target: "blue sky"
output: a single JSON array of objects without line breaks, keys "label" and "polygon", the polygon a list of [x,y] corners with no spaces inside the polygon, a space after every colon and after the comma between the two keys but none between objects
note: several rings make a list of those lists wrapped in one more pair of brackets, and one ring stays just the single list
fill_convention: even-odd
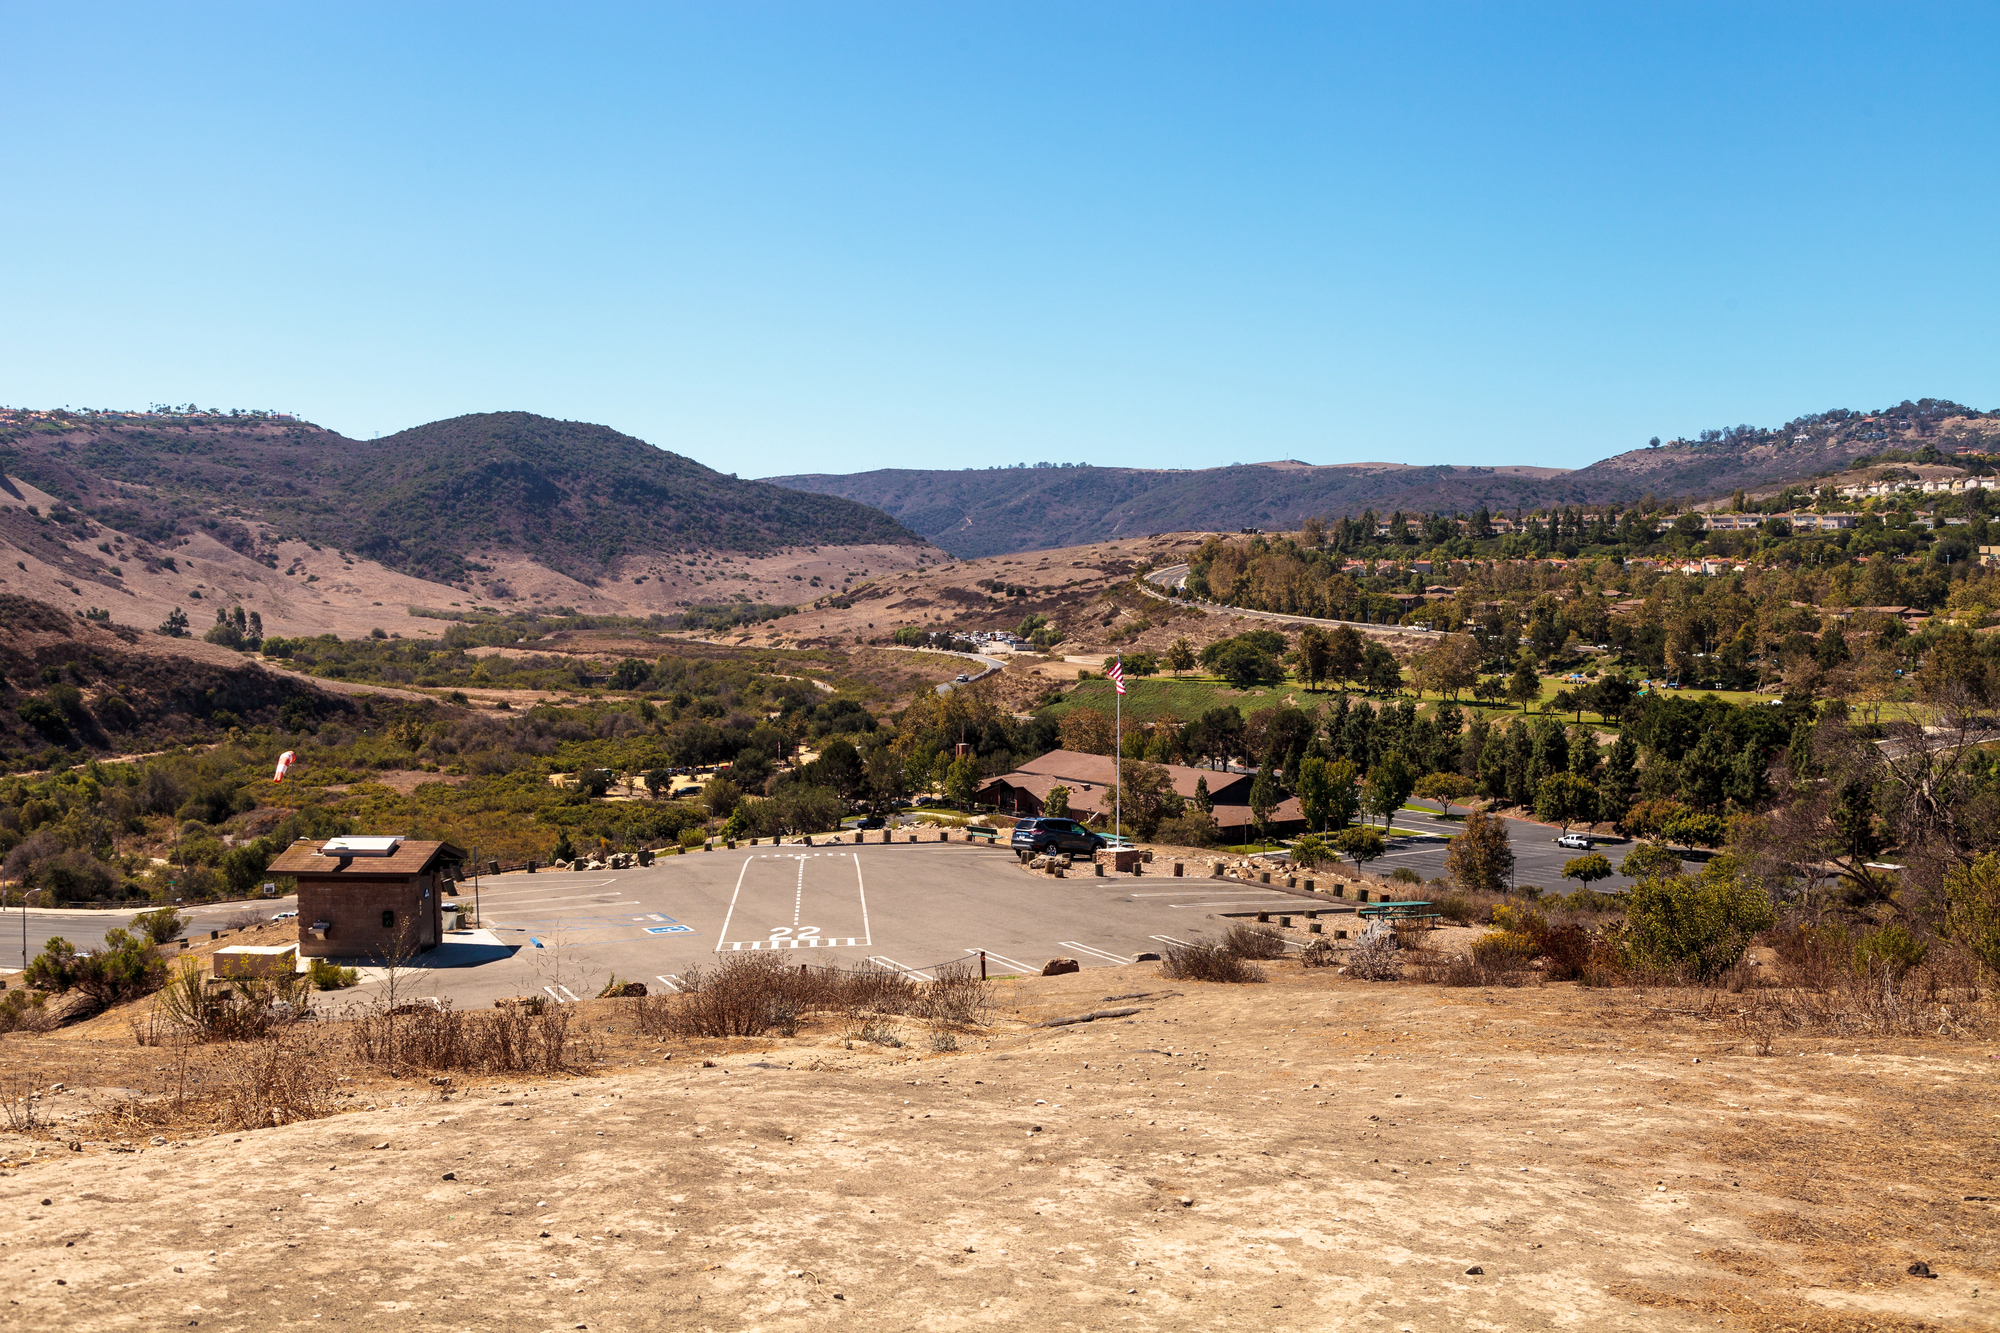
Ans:
[{"label": "blue sky", "polygon": [[0,401],[14,405],[276,407],[362,437],[469,411],[520,409],[604,423],[741,475],[1043,461],[1178,467],[1280,458],[1577,466],[1659,436],[1930,395],[1999,409],[2000,9],[1986,6],[1033,4],[318,5],[0,4],[0,155],[8,182],[0,215]]}]

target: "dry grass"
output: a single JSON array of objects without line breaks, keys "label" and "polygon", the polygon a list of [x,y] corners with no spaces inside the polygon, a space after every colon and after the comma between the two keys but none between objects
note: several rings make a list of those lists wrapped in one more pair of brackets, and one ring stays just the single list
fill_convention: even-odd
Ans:
[{"label": "dry grass", "polygon": [[921,981],[901,971],[873,965],[853,969],[793,967],[771,953],[729,955],[711,969],[691,968],[684,974],[681,993],[650,996],[633,1001],[638,1030],[649,1035],[694,1038],[793,1036],[814,1016],[832,1017],[847,1040],[885,1044],[896,1039],[895,1017],[910,1016],[930,1027],[934,1045],[948,1050],[942,1034],[990,1022],[992,992],[971,963],[952,963],[932,970],[932,980]]},{"label": "dry grass", "polygon": [[438,1072],[560,1074],[575,1073],[596,1058],[595,1045],[567,1006],[508,1005],[481,1012],[458,1011],[445,1002],[378,1008],[345,1026],[351,1056],[359,1062],[395,1073],[410,1070]]},{"label": "dry grass", "polygon": [[1160,966],[1161,975],[1176,981],[1197,981],[1236,984],[1261,982],[1265,980],[1264,972],[1224,945],[1190,944],[1186,945],[1169,945],[1164,949]]}]

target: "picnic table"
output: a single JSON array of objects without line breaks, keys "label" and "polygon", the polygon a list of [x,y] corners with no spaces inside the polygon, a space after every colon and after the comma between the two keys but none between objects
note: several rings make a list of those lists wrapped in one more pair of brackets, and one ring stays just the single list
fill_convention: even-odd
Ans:
[{"label": "picnic table", "polygon": [[1442,914],[1428,910],[1436,905],[1429,901],[1414,900],[1410,901],[1385,901],[1358,907],[1358,913],[1361,917],[1391,921],[1429,921],[1439,919]]}]

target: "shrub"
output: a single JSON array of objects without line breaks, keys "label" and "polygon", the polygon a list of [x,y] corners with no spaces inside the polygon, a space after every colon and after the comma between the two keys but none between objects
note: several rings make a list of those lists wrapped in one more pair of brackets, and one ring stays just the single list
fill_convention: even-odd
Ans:
[{"label": "shrub", "polygon": [[1626,921],[1617,941],[1625,965],[1638,969],[1667,972],[1708,980],[1736,966],[1753,936],[1775,924],[1775,916],[1767,893],[1741,873],[1733,857],[1725,855],[1710,863],[1699,875],[1642,880],[1630,893]]},{"label": "shrub", "polygon": [[1409,867],[1398,867],[1387,876],[1390,881],[1403,884],[1419,884],[1423,882],[1421,875]]},{"label": "shrub", "polygon": [[1309,833],[1300,836],[1292,841],[1289,848],[1291,861],[1294,865],[1310,869],[1338,861],[1338,856],[1319,835]]},{"label": "shrub", "polygon": [[1225,936],[1221,947],[1239,958],[1265,960],[1284,958],[1288,947],[1282,935],[1270,926],[1236,923],[1231,925]]},{"label": "shrub", "polygon": [[1951,938],[1959,943],[1990,971],[2000,975],[2000,853],[1989,852],[1950,872],[1945,878],[1944,893],[1946,901],[1945,927]]},{"label": "shrub", "polygon": [[1155,841],[1166,845],[1202,848],[1214,846],[1220,841],[1220,832],[1212,817],[1197,808],[1190,806],[1181,815],[1163,821],[1156,830]]},{"label": "shrub", "polygon": [[137,915],[131,924],[133,929],[142,934],[154,945],[163,945],[169,943],[179,936],[184,925],[184,920],[179,912],[171,907],[164,907]]},{"label": "shrub", "polygon": [[1475,941],[1472,947],[1472,958],[1483,967],[1510,970],[1526,966],[1541,951],[1534,936],[1515,930],[1495,930]]},{"label": "shrub", "polygon": [[124,929],[114,928],[106,933],[103,947],[81,955],[62,937],[52,937],[23,975],[27,984],[52,993],[79,992],[94,1007],[103,1008],[149,994],[164,984],[166,968],[148,944]]},{"label": "shrub", "polygon": [[0,1033],[15,1031],[38,1032],[48,1031],[55,1026],[55,1018],[46,1008],[46,995],[40,992],[21,990],[13,990],[0,997]]},{"label": "shrub", "polygon": [[1161,975],[1176,981],[1198,981],[1236,984],[1262,982],[1265,978],[1261,970],[1221,945],[1190,944],[1186,945],[1169,945],[1164,949],[1160,969]]},{"label": "shrub", "polygon": [[1402,953],[1393,934],[1387,931],[1365,933],[1349,951],[1346,966],[1347,975],[1370,981],[1400,981],[1403,963]]},{"label": "shrub", "polygon": [[1891,924],[1869,932],[1855,945],[1853,963],[1856,973],[1865,974],[1878,967],[1884,967],[1898,979],[1924,962],[1928,951],[1927,943],[1918,939],[1905,925]]},{"label": "shrub", "polygon": [[346,988],[358,984],[359,976],[357,969],[336,965],[323,958],[315,958],[309,963],[308,979],[314,988],[323,991]]}]

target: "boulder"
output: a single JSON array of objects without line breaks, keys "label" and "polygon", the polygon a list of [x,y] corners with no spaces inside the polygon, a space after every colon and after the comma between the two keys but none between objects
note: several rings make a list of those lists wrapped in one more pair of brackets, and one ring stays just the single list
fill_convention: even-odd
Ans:
[{"label": "boulder", "polygon": [[1048,959],[1040,975],[1049,976],[1080,972],[1080,965],[1078,961],[1072,958],[1058,958]]}]

